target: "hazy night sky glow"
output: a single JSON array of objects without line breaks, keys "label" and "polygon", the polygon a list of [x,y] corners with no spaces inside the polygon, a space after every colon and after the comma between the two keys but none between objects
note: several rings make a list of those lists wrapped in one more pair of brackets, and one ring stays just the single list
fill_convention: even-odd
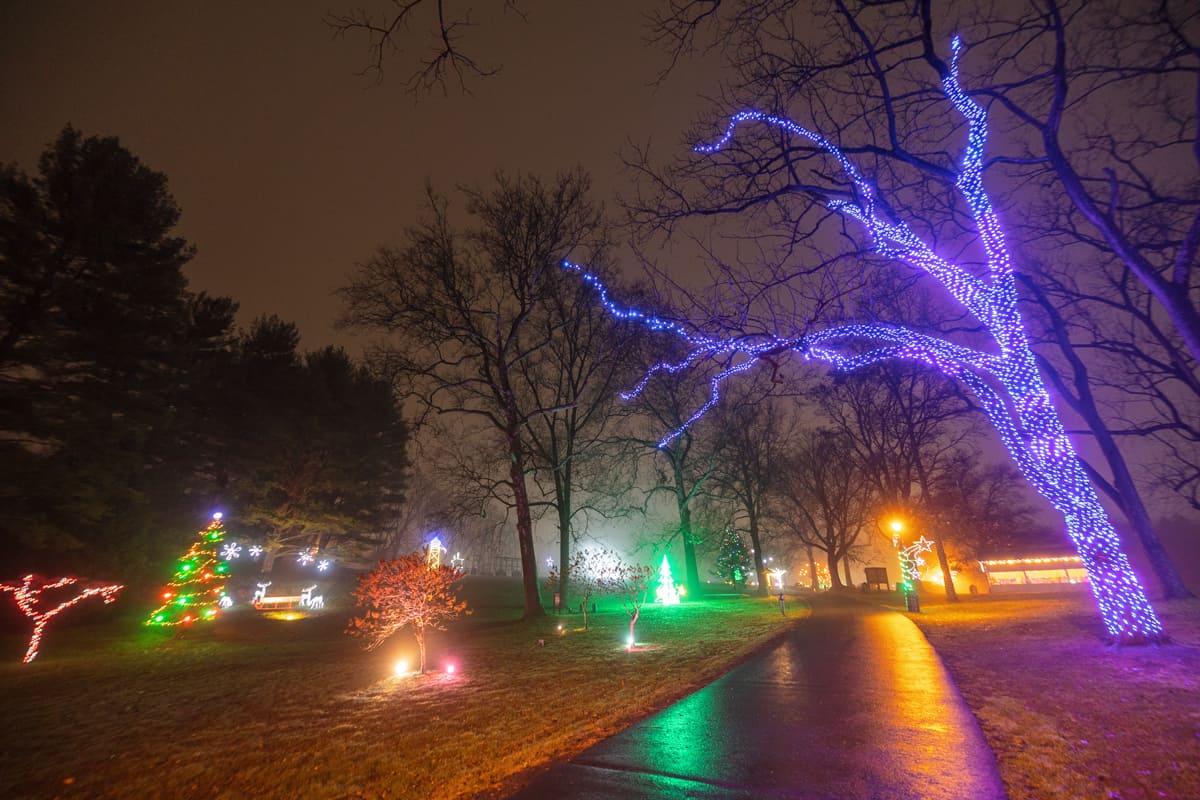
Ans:
[{"label": "hazy night sky glow", "polygon": [[706,103],[697,92],[715,89],[715,76],[683,72],[657,89],[647,85],[663,66],[663,55],[642,43],[642,3],[631,0],[596,5],[526,2],[527,23],[514,14],[474,12],[479,26],[464,47],[485,64],[502,64],[501,75],[471,84],[473,95],[435,95],[416,102],[404,92],[408,66],[395,59],[382,85],[356,74],[368,61],[364,38],[334,39],[322,16],[356,7],[333,0],[258,0],[251,2],[164,3],[153,0],[119,0],[102,4],[48,0],[0,7],[0,146],[0,160],[34,173],[38,155],[68,121],[87,135],[114,135],[149,167],[165,173],[183,213],[180,230],[200,251],[186,270],[192,289],[233,296],[241,305],[240,324],[266,312],[299,324],[306,348],[353,341],[332,329],[339,305],[332,295],[353,265],[415,221],[426,177],[445,193],[458,183],[487,184],[496,170],[550,173],[580,165],[592,172],[597,198],[608,201],[623,183],[617,153],[629,139],[642,142],[653,135],[657,149],[684,147],[681,134]]}]

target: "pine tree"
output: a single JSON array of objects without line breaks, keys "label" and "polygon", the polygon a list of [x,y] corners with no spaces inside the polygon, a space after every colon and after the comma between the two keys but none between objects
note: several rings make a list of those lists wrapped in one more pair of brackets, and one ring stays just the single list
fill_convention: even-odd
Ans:
[{"label": "pine tree", "polygon": [[742,536],[730,527],[725,533],[721,542],[714,573],[727,582],[732,583],[736,586],[743,586],[750,571],[751,557]]},{"label": "pine tree", "polygon": [[179,560],[175,574],[162,593],[163,604],[151,614],[146,625],[170,625],[189,624],[195,621],[213,619],[218,615],[220,599],[225,596],[225,580],[229,567],[220,557],[218,551],[226,534],[222,519],[222,513],[214,514],[208,526],[196,534],[200,537]]}]

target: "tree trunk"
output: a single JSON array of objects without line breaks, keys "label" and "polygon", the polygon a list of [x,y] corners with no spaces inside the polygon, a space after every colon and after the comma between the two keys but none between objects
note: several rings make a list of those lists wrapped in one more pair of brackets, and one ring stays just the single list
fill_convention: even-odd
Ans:
[{"label": "tree trunk", "polygon": [[958,602],[959,598],[957,594],[948,560],[941,536],[935,542],[935,548],[944,582],[947,602]]},{"label": "tree trunk", "polygon": [[851,565],[848,553],[842,560],[845,578],[845,585],[848,589],[853,587],[853,583],[851,575]]},{"label": "tree trunk", "polygon": [[815,559],[814,549],[812,545],[806,545],[806,549],[809,563],[810,577],[810,587],[813,592],[819,591],[819,581],[817,571],[817,565]]},{"label": "tree trunk", "polygon": [[424,631],[422,627],[415,628],[415,637],[417,641],[419,650],[419,655],[420,673],[425,675],[426,669],[426,653]]},{"label": "tree trunk", "polygon": [[680,530],[682,535],[685,559],[685,576],[688,597],[699,599],[702,591],[698,571],[692,527],[690,509],[687,499],[686,494],[682,492],[682,476],[677,473],[677,501],[680,520]]},{"label": "tree trunk", "polygon": [[827,565],[831,578],[831,590],[837,590],[843,588],[842,581],[839,572],[839,560],[832,549],[827,552]]},{"label": "tree trunk", "polygon": [[[559,556],[559,577],[557,589],[559,600],[559,609],[565,609],[569,608],[568,597],[568,586],[569,580],[568,567],[570,563],[571,547],[571,513],[570,509],[571,495],[569,483],[569,474],[564,476],[556,471],[555,476],[560,543]],[[585,615],[586,613],[586,597],[585,599]],[[560,481],[566,482],[560,486]]]},{"label": "tree trunk", "polygon": [[640,608],[636,607],[630,617],[629,649],[632,650],[636,641],[635,636],[635,627],[640,615]]},{"label": "tree trunk", "polygon": [[767,577],[765,573],[762,548],[759,540],[759,536],[757,515],[752,513],[748,515],[749,527],[749,533],[753,550],[755,568],[758,581],[757,595],[765,597],[768,592]]},{"label": "tree trunk", "polygon": [[1008,397],[1009,403],[989,387],[977,381],[971,385],[1023,475],[1064,517],[1069,535],[1088,572],[1089,582],[1107,631],[1118,643],[1157,642],[1166,639],[1162,626],[1121,547],[1120,542],[1053,405],[1039,375],[1033,354],[1026,343],[1023,348],[1013,347],[997,376]]},{"label": "tree trunk", "polygon": [[537,575],[537,566],[532,533],[532,524],[524,466],[524,453],[520,439],[520,426],[515,414],[510,412],[510,424],[507,433],[510,462],[510,472],[516,513],[523,583],[524,610],[523,617],[527,619],[545,616],[540,599]]},{"label": "tree trunk", "polygon": [[268,547],[264,550],[261,574],[266,575],[270,574],[277,556],[277,549]]},{"label": "tree trunk", "polygon": [[1113,476],[1113,485],[1104,487],[1117,504],[1137,535],[1159,581],[1166,599],[1182,599],[1194,596],[1183,581],[1169,555],[1162,546],[1136,484],[1121,451],[1100,412],[1092,390],[1087,367],[1076,351],[1060,312],[1032,279],[1025,277],[1022,282],[1033,292],[1036,302],[1050,318],[1049,330],[1071,369],[1074,393],[1068,390],[1064,376],[1044,359],[1039,359],[1040,364],[1065,401],[1082,417],[1092,432]]}]

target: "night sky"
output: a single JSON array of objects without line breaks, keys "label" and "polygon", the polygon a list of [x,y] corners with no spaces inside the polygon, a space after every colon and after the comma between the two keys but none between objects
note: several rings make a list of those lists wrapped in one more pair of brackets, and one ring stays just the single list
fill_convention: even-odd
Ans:
[{"label": "night sky", "polygon": [[393,59],[381,85],[356,73],[369,61],[365,38],[333,39],[323,14],[350,11],[362,2],[291,0],[173,2],[134,0],[88,3],[42,0],[0,4],[0,160],[34,172],[38,155],[68,121],[87,135],[115,135],[149,167],[165,173],[183,213],[180,230],[200,251],[186,270],[192,289],[233,296],[241,305],[240,324],[266,312],[299,323],[305,349],[335,342],[358,349],[352,339],[332,329],[339,303],[332,295],[355,263],[415,221],[426,177],[445,192],[458,183],[487,184],[497,169],[549,174],[581,164],[594,175],[597,199],[609,200],[624,182],[617,153],[630,138],[665,151],[680,145],[682,132],[716,86],[698,67],[687,67],[658,89],[648,85],[664,64],[662,53],[642,44],[644,3],[632,0],[604,3],[525,3],[528,22],[511,13],[480,14],[465,49],[485,63],[502,65],[500,76],[472,82],[470,97],[453,90],[416,101],[404,91],[410,63]]}]

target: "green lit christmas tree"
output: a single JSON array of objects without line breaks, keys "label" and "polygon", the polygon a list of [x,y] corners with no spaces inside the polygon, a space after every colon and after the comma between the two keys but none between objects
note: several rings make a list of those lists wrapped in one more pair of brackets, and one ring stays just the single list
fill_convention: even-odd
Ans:
[{"label": "green lit christmas tree", "polygon": [[197,534],[200,539],[178,561],[175,574],[162,593],[163,604],[151,614],[146,625],[177,625],[215,618],[219,612],[221,599],[225,596],[225,581],[230,566],[220,558],[218,551],[226,534],[222,521],[222,513],[214,514],[208,526]]},{"label": "green lit christmas tree", "polygon": [[663,605],[680,605],[680,597],[673,579],[671,568],[666,555],[664,554],[659,572],[659,580],[656,595],[658,602]]},{"label": "green lit christmas tree", "polygon": [[715,574],[723,580],[740,587],[744,585],[751,570],[751,556],[742,536],[730,527],[725,533],[720,545],[716,562]]}]

